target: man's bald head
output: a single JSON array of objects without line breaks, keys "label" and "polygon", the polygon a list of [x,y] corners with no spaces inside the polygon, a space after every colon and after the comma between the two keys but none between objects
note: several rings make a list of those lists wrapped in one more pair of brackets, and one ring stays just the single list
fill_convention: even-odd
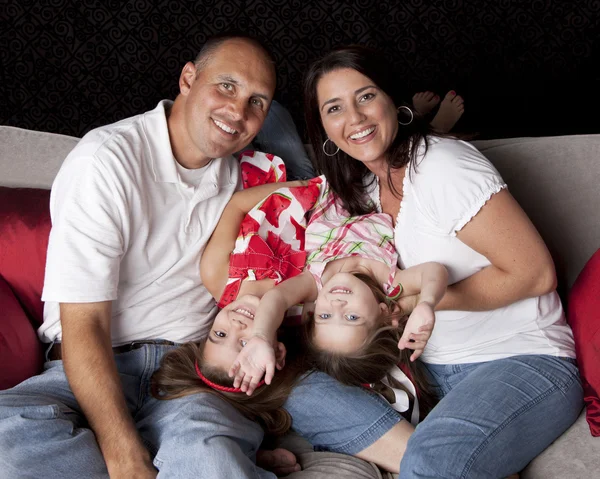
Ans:
[{"label": "man's bald head", "polygon": [[257,39],[248,35],[232,33],[230,34],[225,33],[211,37],[204,44],[194,61],[194,65],[198,71],[202,70],[220,48],[225,44],[229,42],[242,42],[252,47],[263,55],[266,63],[272,67],[273,75],[275,75],[275,61],[273,57],[266,47]]}]

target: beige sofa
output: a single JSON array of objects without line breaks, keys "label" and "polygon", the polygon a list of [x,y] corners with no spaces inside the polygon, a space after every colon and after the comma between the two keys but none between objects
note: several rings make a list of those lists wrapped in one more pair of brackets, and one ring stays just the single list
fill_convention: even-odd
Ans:
[{"label": "beige sofa", "polygon": [[[496,166],[507,182],[510,190],[530,216],[542,234],[554,255],[563,293],[571,286],[587,260],[600,246],[600,190],[597,185],[600,177],[600,135],[538,138],[519,138],[473,142]],[[0,186],[49,188],[63,160],[78,140],[72,137],[0,126]],[[541,479],[562,478],[577,479],[600,477],[600,438],[591,437],[583,412],[575,424],[527,467],[520,477]],[[293,435],[288,435],[282,442],[296,452],[305,470],[288,476],[293,479],[345,478],[350,479],[385,477],[375,466],[358,459],[331,453],[313,452],[308,443]]]}]

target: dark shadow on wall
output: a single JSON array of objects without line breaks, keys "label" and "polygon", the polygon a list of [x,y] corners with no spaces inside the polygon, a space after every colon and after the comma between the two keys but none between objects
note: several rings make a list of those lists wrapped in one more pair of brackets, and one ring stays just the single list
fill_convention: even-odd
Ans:
[{"label": "dark shadow on wall", "polygon": [[539,0],[520,2],[501,0],[380,1],[230,0],[226,1],[126,0],[7,0],[1,10],[0,124],[80,136],[92,128],[151,109],[161,98],[173,98],[177,92],[177,80],[183,64],[194,57],[207,37],[227,29],[242,29],[259,37],[270,47],[278,63],[278,99],[289,107],[301,131],[303,127],[301,104],[301,79],[310,61],[339,44],[360,43],[379,48],[399,71],[398,81],[404,84],[408,93],[431,88],[441,95],[452,88],[465,97],[467,111],[456,127],[461,132],[478,132],[481,138],[591,133],[600,131],[598,95],[600,0],[561,1]]}]

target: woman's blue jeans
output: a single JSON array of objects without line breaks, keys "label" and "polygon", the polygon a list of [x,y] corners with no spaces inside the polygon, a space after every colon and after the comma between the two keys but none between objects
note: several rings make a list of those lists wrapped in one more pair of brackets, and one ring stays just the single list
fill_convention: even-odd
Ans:
[{"label": "woman's blue jeans", "polygon": [[400,478],[412,479],[433,478],[503,478],[520,471],[569,427],[577,418],[583,406],[583,393],[575,360],[541,355],[521,355],[489,362],[451,365],[426,365],[438,394],[442,399],[411,437],[400,467]]}]

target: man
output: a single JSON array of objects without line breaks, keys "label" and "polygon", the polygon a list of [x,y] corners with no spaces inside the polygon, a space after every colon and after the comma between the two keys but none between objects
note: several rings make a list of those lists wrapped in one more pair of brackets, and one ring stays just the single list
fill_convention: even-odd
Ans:
[{"label": "man", "polygon": [[[264,123],[275,88],[275,70],[270,56],[256,40],[232,35],[208,41],[195,61],[184,66],[179,81],[180,93],[174,102],[162,101],[154,110],[90,132],[67,157],[54,183],[51,196],[52,231],[50,236],[43,298],[46,303],[44,322],[38,334],[51,345],[44,373],[0,394],[0,471],[8,477],[72,477],[153,478],[159,472],[166,477],[275,477],[252,464],[263,436],[260,428],[213,395],[199,394],[168,401],[159,401],[150,396],[147,385],[163,354],[176,343],[197,340],[207,333],[217,308],[202,284],[198,268],[201,253],[238,181],[238,166],[231,154],[251,142]],[[314,393],[329,387],[333,380],[315,374],[291,396],[288,407],[301,431],[321,447],[359,455],[397,469],[399,462],[398,438],[405,434],[407,425],[369,394],[336,385],[337,392],[327,393],[327,401]],[[331,421],[319,420],[313,408],[318,404]],[[347,411],[358,409],[361,418],[348,418]],[[344,419],[352,425],[342,428]]]}]

